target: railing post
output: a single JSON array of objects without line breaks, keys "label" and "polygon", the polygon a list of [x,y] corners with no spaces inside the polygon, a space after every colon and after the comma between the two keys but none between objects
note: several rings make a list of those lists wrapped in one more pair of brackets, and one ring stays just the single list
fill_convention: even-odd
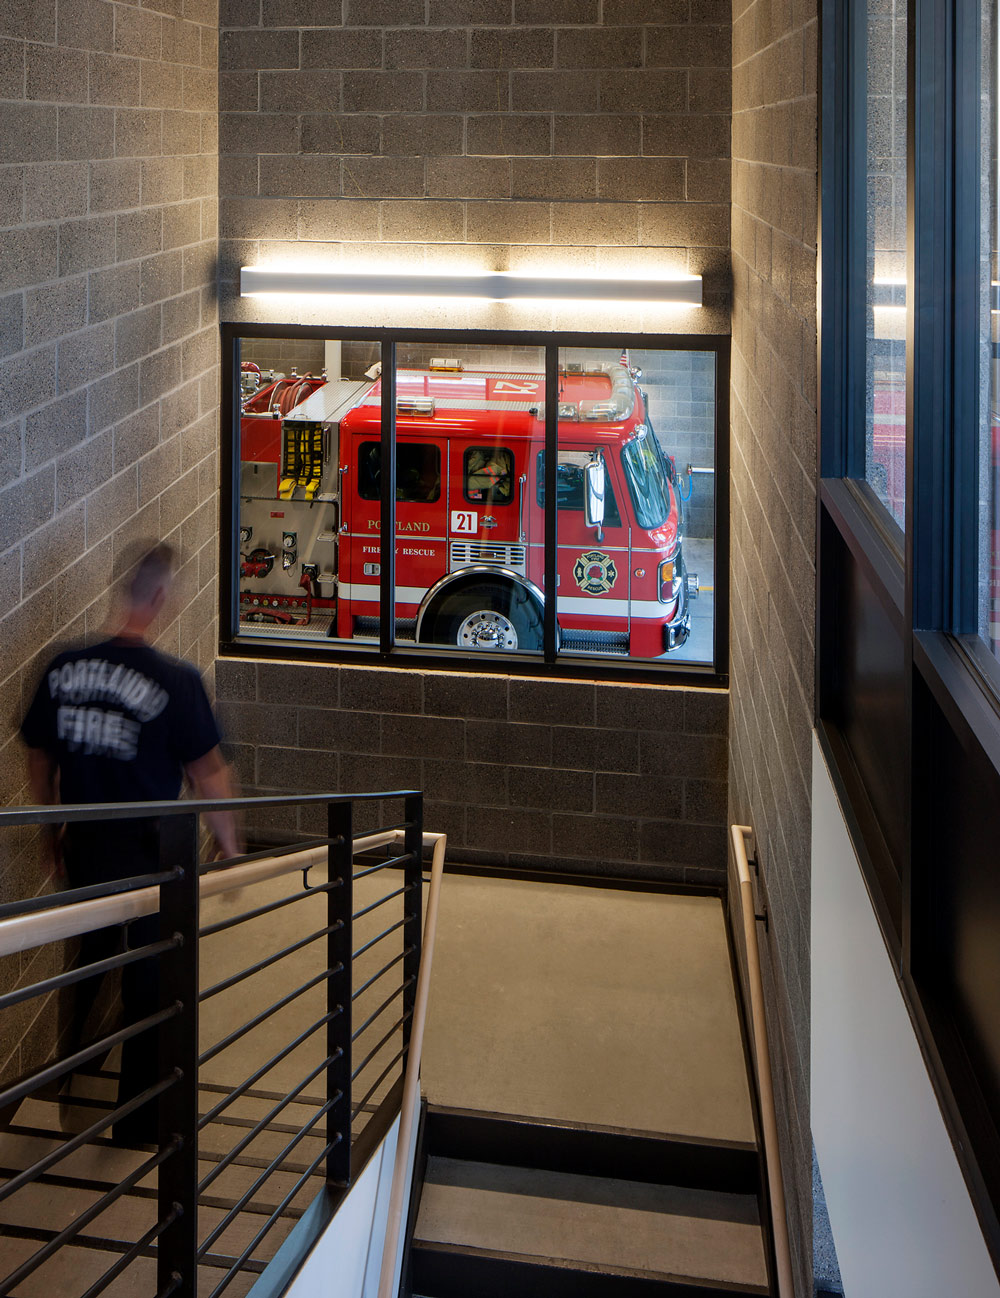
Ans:
[{"label": "railing post", "polygon": [[416,1002],[417,980],[421,959],[422,923],[422,890],[423,798],[420,793],[405,798],[404,815],[407,826],[404,832],[404,849],[408,857],[404,870],[405,885],[415,885],[404,895],[404,913],[410,916],[402,928],[404,949],[408,951],[403,960],[403,977],[406,984],[403,995],[403,1039],[404,1049],[408,1051],[414,1010]]},{"label": "railing post", "polygon": [[327,1024],[327,1101],[340,1096],[327,1112],[327,1144],[340,1138],[327,1158],[327,1182],[347,1187],[351,1179],[351,1156],[352,988],[353,838],[351,801],[328,803],[328,883],[340,880],[340,885],[327,890],[327,925],[332,926],[341,923],[327,938],[328,970],[338,970],[327,979],[327,1012],[336,1014]]},{"label": "railing post", "polygon": [[199,840],[197,814],[164,816],[160,822],[160,860],[162,870],[181,869],[181,878],[160,887],[160,938],[167,939],[179,935],[181,944],[161,957],[159,964],[159,999],[161,1008],[181,1002],[184,1011],[164,1024],[159,1032],[160,1076],[178,1073],[178,1081],[161,1096],[159,1104],[159,1141],[161,1149],[179,1136],[182,1146],[160,1166],[158,1174],[158,1210],[161,1221],[176,1211],[178,1216],[162,1233],[157,1246],[158,1292],[169,1290],[179,1298],[197,1298],[197,1252],[199,985],[198,943],[199,921]]}]

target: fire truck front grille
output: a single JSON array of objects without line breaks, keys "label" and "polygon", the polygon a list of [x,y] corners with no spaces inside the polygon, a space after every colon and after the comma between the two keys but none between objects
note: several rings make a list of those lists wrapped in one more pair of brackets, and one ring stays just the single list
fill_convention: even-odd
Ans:
[{"label": "fire truck front grille", "polygon": [[484,542],[458,542],[452,541],[450,549],[450,567],[452,571],[468,565],[487,564],[509,568],[521,574],[526,573],[526,548],[522,545],[491,544]]},{"label": "fire truck front grille", "polygon": [[562,630],[560,640],[560,648],[567,653],[600,653],[604,655],[629,656],[629,637],[627,633],[609,632],[590,630],[584,631]]}]

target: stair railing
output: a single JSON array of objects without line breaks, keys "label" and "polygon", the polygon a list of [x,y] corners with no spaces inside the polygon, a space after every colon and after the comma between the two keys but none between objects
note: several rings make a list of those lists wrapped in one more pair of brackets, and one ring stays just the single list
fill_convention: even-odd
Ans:
[{"label": "stair railing", "polygon": [[[116,1046],[155,1031],[159,1049],[159,1075],[153,1083],[66,1139],[0,1185],[0,1203],[54,1170],[64,1159],[155,1101],[158,1109],[158,1141],[153,1152],[59,1232],[40,1224],[19,1228],[20,1238],[41,1244],[0,1282],[0,1292],[10,1292],[74,1240],[95,1246],[83,1233],[110,1205],[157,1172],[157,1221],[135,1241],[107,1243],[117,1259],[87,1288],[85,1298],[97,1298],[136,1258],[157,1257],[156,1298],[197,1298],[199,1266],[211,1268],[211,1298],[219,1298],[242,1270],[260,1273],[267,1264],[253,1254],[296,1197],[309,1192],[318,1175],[329,1205],[339,1201],[399,1111],[416,1003],[421,950],[422,796],[414,791],[345,796],[320,795],[86,807],[22,808],[0,812],[0,828],[155,816],[160,820],[161,868],[155,873],[0,906],[0,956],[159,913],[157,939],[0,995],[0,1012],[142,960],[156,960],[159,989],[157,1009],[39,1068],[0,1092],[0,1112],[10,1116],[22,1100],[53,1088],[83,1066],[92,1066]],[[326,805],[327,835],[204,868],[198,865],[199,813],[304,807],[311,812]],[[249,963],[206,988],[199,988],[199,942],[302,900],[320,906],[325,895],[324,923],[277,951],[248,950]],[[326,948],[318,974],[262,1008],[251,1001],[246,1019],[207,1048],[199,1040],[199,1006],[323,940]],[[210,1231],[198,1236],[198,1205],[221,1172],[238,1161],[259,1167],[265,1160],[240,1155],[265,1130],[291,1137]],[[267,1057],[234,1087],[215,1084],[211,1108],[199,1115],[199,1086],[206,1064],[267,1023]],[[302,888],[199,928],[201,900],[272,880],[302,870]],[[238,1257],[221,1251],[222,1239],[244,1209],[265,1213],[253,1200],[277,1171],[294,1182]],[[325,986],[325,1011],[275,1052],[270,1039],[281,1009]],[[355,838],[352,832],[353,807],[403,798],[403,820]],[[269,1097],[254,1087],[304,1045],[314,1055],[301,1079]],[[198,1132],[219,1119],[242,1136],[225,1155],[199,1149]],[[262,1120],[221,1116],[240,1099],[277,1099]],[[313,1110],[306,1121],[274,1123],[292,1105]],[[309,883],[308,870],[326,864],[326,880]],[[355,887],[361,883],[367,903],[355,910]],[[299,1265],[313,1241],[300,1241]],[[369,855],[382,847],[390,852],[383,860]],[[199,1155],[211,1168],[200,1176]],[[368,900],[384,882],[389,890]],[[356,1024],[358,1006],[367,1017]]]},{"label": "stair railing", "polygon": [[794,1286],[776,1113],[759,949],[756,928],[756,909],[745,841],[753,832],[751,826],[731,825],[731,834],[739,881],[739,895],[747,964],[752,1030],[752,1049],[760,1107],[779,1298],[794,1298]]},{"label": "stair railing", "polygon": [[399,1134],[397,1140],[377,1298],[396,1298],[399,1280],[397,1268],[404,1213],[410,1186],[409,1156],[418,1107],[422,1050],[429,993],[446,844],[446,836],[427,834],[424,840],[434,842],[422,945],[422,955],[418,977],[413,1025],[404,1081]]}]

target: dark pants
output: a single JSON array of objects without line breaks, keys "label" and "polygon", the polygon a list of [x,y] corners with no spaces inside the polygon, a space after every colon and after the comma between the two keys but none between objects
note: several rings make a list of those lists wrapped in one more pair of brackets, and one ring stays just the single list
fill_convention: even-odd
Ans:
[{"label": "dark pants", "polygon": [[[70,826],[65,848],[66,871],[71,889],[157,872],[159,857],[157,821],[120,825],[115,824]],[[159,916],[154,914],[121,926],[115,925],[83,935],[77,963],[80,968],[128,949],[134,950],[159,940]],[[158,1033],[155,1028],[145,1030],[123,1042],[118,1105],[124,1105],[159,1079]],[[159,1009],[158,960],[147,956],[125,966],[121,972],[122,1027],[139,1022]],[[69,1054],[84,1046],[84,1028],[106,978],[97,974],[76,984],[68,1036]],[[143,1104],[136,1112],[114,1123],[115,1140],[155,1143],[157,1139],[156,1102]]]}]

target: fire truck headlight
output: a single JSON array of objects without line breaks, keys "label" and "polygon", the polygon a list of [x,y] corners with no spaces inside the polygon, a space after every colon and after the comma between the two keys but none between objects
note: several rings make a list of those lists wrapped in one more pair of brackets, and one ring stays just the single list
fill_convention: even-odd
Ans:
[{"label": "fire truck headlight", "polygon": [[668,603],[676,598],[675,581],[675,571],[673,559],[660,562],[658,575],[659,587],[659,598],[661,602]]}]

